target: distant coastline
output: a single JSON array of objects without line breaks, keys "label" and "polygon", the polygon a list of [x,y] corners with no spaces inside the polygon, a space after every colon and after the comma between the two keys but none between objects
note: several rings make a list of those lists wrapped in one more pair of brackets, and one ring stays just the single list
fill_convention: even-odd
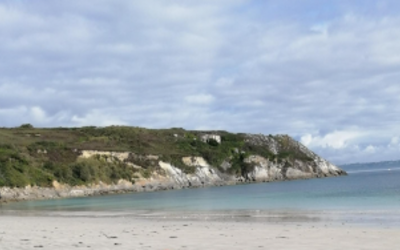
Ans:
[{"label": "distant coastline", "polygon": [[391,161],[386,161],[368,162],[360,163],[360,162],[344,164],[339,164],[338,166],[343,168],[362,167],[372,167],[376,166],[383,167],[388,166],[386,167],[396,166],[400,167],[400,160],[395,160]]}]

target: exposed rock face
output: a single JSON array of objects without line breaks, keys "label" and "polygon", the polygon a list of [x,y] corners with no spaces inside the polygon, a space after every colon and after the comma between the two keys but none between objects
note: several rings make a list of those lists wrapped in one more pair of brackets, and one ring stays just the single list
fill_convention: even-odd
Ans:
[{"label": "exposed rock face", "polygon": [[127,160],[131,152],[112,152],[106,151],[88,150],[82,150],[81,153],[80,157],[83,158],[89,158],[97,155],[101,156],[105,156],[114,157],[120,160],[121,161]]},{"label": "exposed rock face", "polygon": [[294,140],[290,137],[286,135],[269,136],[261,135],[247,135],[247,140],[256,145],[264,146],[269,148],[269,150],[275,154],[289,150],[296,152],[306,157],[308,159],[302,160],[296,159],[292,161],[289,159],[285,159],[280,162],[276,161],[270,161],[262,157],[254,155],[247,158],[246,162],[251,163],[255,165],[254,170],[248,174],[248,178],[257,181],[268,181],[290,179],[318,178],[323,177],[346,175],[345,171],[344,171],[320,157],[300,143]]},{"label": "exposed rock face", "polygon": [[53,183],[53,188],[34,187],[28,186],[24,188],[12,188],[4,187],[0,188],[0,193],[2,194],[1,199],[2,202],[10,201],[35,200],[40,199],[52,199],[61,198],[78,197],[100,195],[104,194],[119,193],[140,191],[144,191],[144,188],[139,188],[128,182],[124,180],[120,180],[117,184],[108,185],[103,183],[99,183],[95,185],[83,186],[76,186],[72,187],[67,185],[60,185],[57,183]]},{"label": "exposed rock face", "polygon": [[221,137],[220,135],[212,134],[206,134],[202,136],[201,135],[201,140],[204,142],[208,142],[210,140],[214,140],[218,143],[221,143]]},{"label": "exposed rock face", "polygon": [[[170,163],[161,160],[160,156],[154,155],[139,156],[131,152],[116,152],[85,150],[81,151],[79,157],[83,159],[100,156],[107,157],[107,160],[125,163],[129,167],[144,170],[145,166],[136,165],[131,162],[132,158],[150,161],[156,165],[158,171],[153,171],[145,178],[139,174],[138,178],[130,180],[120,180],[114,184],[98,183],[86,186],[77,186],[73,187],[59,183],[55,181],[52,188],[29,187],[21,188],[0,188],[0,201],[43,199],[48,199],[70,197],[88,196],[115,193],[150,191],[196,187],[235,184],[239,182],[263,182],[324,177],[346,175],[344,171],[318,156],[300,143],[285,135],[274,136],[256,135],[246,135],[246,141],[254,145],[267,147],[272,154],[277,155],[285,151],[296,152],[302,157],[275,158],[271,159],[258,155],[249,155],[242,161],[250,166],[250,170],[239,175],[229,174],[231,166],[230,159],[226,159],[219,167],[210,165],[203,157],[193,156],[182,157],[182,162],[185,166],[193,171],[187,173]],[[237,149],[233,149],[236,154],[245,154]],[[219,137],[219,142],[222,143]]]},{"label": "exposed rock face", "polygon": [[210,167],[209,165],[203,157],[183,157],[182,160],[185,165],[192,167]]},{"label": "exposed rock face", "polygon": [[172,185],[173,184],[177,184],[181,187],[197,187],[211,185],[221,185],[226,184],[220,175],[218,171],[210,167],[202,157],[187,157],[193,159],[193,161],[190,161],[191,166],[196,168],[195,173],[193,174],[185,174],[179,169],[171,165],[171,164],[160,161],[160,166],[165,172]]},{"label": "exposed rock face", "polygon": [[[293,164],[288,161],[283,161],[279,163],[276,161],[270,161],[260,156],[253,155],[245,159],[246,162],[254,165],[254,170],[248,173],[247,174],[247,178],[251,181],[265,181],[301,179],[320,177],[336,176],[343,175],[345,172],[320,157],[316,157],[314,161],[306,162],[295,160]],[[288,168],[287,165],[291,165]]]}]

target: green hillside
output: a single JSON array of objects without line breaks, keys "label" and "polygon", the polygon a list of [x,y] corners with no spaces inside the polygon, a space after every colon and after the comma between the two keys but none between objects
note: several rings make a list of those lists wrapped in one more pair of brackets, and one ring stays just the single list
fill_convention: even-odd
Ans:
[{"label": "green hillside", "polygon": [[[181,169],[186,173],[191,173],[194,169],[183,164],[182,157],[189,156],[203,156],[207,162],[222,172],[239,176],[251,171],[253,166],[242,161],[250,154],[257,154],[276,161],[288,160],[288,162],[298,159],[305,161],[313,160],[302,153],[285,140],[284,136],[274,137],[279,144],[280,150],[278,154],[274,154],[264,145],[251,142],[245,134],[235,134],[224,131],[187,131],[181,128],[161,129],[148,129],[137,127],[113,126],[100,128],[96,127],[68,128],[34,128],[28,124],[15,128],[0,128],[0,186],[23,187],[27,185],[50,186],[54,180],[71,185],[79,185],[101,181],[111,183],[120,179],[134,180],[139,176],[148,177],[154,171],[161,171],[156,162],[141,156],[150,155],[157,155],[162,160],[168,162]],[[142,169],[130,167],[127,163],[101,156],[84,159],[78,158],[82,150],[92,150],[122,152],[133,152],[128,161],[143,167]],[[217,134],[221,136],[221,144],[212,139],[205,142],[201,140],[201,136],[207,133]],[[233,166],[227,170],[223,170],[220,166],[223,161],[227,161]]]}]

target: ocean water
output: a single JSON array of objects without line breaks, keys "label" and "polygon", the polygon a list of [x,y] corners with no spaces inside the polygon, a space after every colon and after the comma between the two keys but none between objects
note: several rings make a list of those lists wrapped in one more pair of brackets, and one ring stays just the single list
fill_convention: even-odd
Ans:
[{"label": "ocean water", "polygon": [[[343,214],[357,214],[371,213],[381,220],[396,223],[400,222],[400,167],[393,166],[389,169],[385,166],[368,167],[358,166],[346,169],[350,175],[341,177],[290,181],[238,185],[232,186],[214,187],[154,192],[67,199],[40,201],[32,201],[4,204],[0,206],[0,212],[14,211],[25,212],[32,212],[39,211],[43,213],[52,212],[85,212],[89,214],[93,212],[114,213],[159,213],[173,213],[177,214],[184,213],[218,212],[229,213],[233,211],[252,211],[252,214],[275,211],[294,211],[308,213],[321,212],[339,212]],[[382,219],[381,214],[390,215]]]}]

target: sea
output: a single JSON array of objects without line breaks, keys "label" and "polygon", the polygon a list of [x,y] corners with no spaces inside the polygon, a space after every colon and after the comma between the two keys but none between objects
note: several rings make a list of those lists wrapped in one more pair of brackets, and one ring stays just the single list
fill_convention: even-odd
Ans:
[{"label": "sea", "polygon": [[25,214],[93,216],[134,216],[150,218],[163,218],[167,217],[182,218],[235,218],[258,220],[312,220],[329,220],[342,223],[346,222],[378,225],[390,227],[400,227],[400,162],[391,164],[361,164],[342,166],[347,172],[348,176],[301,180],[248,184],[228,186],[175,190],[90,197],[9,203],[0,206],[0,214]]}]

